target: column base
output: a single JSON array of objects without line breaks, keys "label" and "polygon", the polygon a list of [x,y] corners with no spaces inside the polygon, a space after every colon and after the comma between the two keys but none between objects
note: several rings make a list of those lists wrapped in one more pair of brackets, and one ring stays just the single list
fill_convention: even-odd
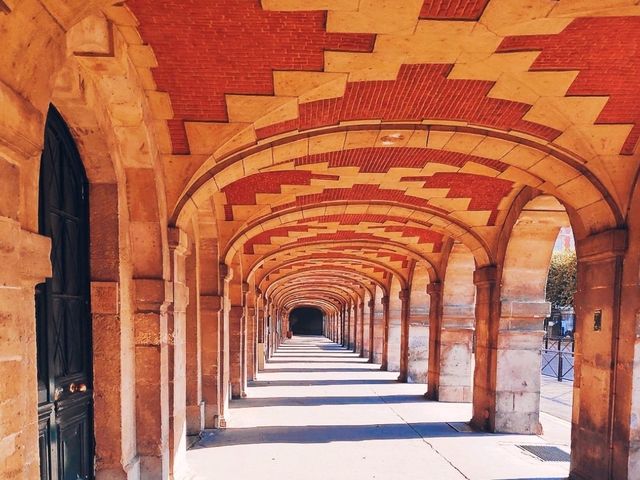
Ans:
[{"label": "column base", "polygon": [[140,473],[140,480],[167,480],[169,477],[169,456],[168,451],[164,451],[162,456],[142,455],[139,456]]},{"label": "column base", "polygon": [[226,429],[228,425],[229,417],[228,415],[224,416],[218,416],[216,417],[215,428],[218,429]]}]

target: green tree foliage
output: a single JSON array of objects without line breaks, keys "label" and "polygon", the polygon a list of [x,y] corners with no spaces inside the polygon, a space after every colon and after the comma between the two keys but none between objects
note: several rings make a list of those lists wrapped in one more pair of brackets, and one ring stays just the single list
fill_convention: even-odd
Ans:
[{"label": "green tree foliage", "polygon": [[577,260],[575,251],[565,251],[563,252],[555,252],[553,253],[549,270],[546,287],[546,300],[551,303],[553,308],[560,307],[574,306],[574,294],[576,290],[577,278],[576,274],[577,270]]}]

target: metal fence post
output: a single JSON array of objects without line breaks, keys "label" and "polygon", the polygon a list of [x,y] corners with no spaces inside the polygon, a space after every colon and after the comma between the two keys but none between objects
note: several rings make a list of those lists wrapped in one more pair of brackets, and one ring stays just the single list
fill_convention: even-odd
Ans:
[{"label": "metal fence post", "polygon": [[563,362],[562,343],[562,338],[558,339],[558,365],[557,378],[559,382],[562,382],[563,376]]}]

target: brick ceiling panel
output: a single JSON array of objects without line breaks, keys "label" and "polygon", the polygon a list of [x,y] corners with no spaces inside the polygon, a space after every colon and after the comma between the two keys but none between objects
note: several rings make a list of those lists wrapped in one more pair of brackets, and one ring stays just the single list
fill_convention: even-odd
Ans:
[{"label": "brick ceiling panel", "polygon": [[170,125],[174,153],[189,153],[183,121],[227,121],[225,94],[273,95],[273,70],[322,71],[325,50],[356,52],[368,52],[372,50],[375,36],[368,34],[346,34],[325,32],[326,12],[320,11],[275,12],[262,10],[258,0],[177,0],[158,2],[154,0],[130,0],[128,4],[138,19],[143,40],[152,46],[158,61],[158,67],[154,69],[154,77],[159,90],[169,92],[175,116]]},{"label": "brick ceiling panel", "polygon": [[552,71],[575,70],[579,72],[577,77],[567,92],[567,96],[608,96],[609,100],[597,118],[596,123],[605,124],[630,124],[634,126],[622,148],[622,154],[633,154],[640,138],[640,17],[605,17],[603,18],[576,18],[562,32],[552,35],[527,35],[506,37],[498,48],[498,52],[542,51],[531,67],[531,71]]}]

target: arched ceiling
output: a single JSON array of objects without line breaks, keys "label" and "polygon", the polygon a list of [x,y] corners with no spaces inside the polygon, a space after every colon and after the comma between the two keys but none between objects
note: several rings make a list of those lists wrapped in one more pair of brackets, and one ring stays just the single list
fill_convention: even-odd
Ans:
[{"label": "arched ceiling", "polygon": [[526,189],[555,196],[566,206],[578,236],[622,225],[640,158],[640,8],[635,0],[468,0],[464,1],[416,0],[393,2],[382,0],[189,0],[162,4],[149,0],[126,1],[138,24],[117,26],[131,37],[132,26],[140,36],[139,50],[149,57],[148,98],[153,110],[165,113],[155,124],[165,169],[167,200],[172,223],[179,224],[191,215],[205,216],[217,238],[222,262],[240,265],[244,274],[288,308],[300,304],[332,304],[353,300],[375,284],[385,290],[394,276],[406,285],[416,261],[426,264],[432,281],[441,276],[441,262],[454,241],[470,249],[478,265],[493,264],[500,230],[516,197]]}]

